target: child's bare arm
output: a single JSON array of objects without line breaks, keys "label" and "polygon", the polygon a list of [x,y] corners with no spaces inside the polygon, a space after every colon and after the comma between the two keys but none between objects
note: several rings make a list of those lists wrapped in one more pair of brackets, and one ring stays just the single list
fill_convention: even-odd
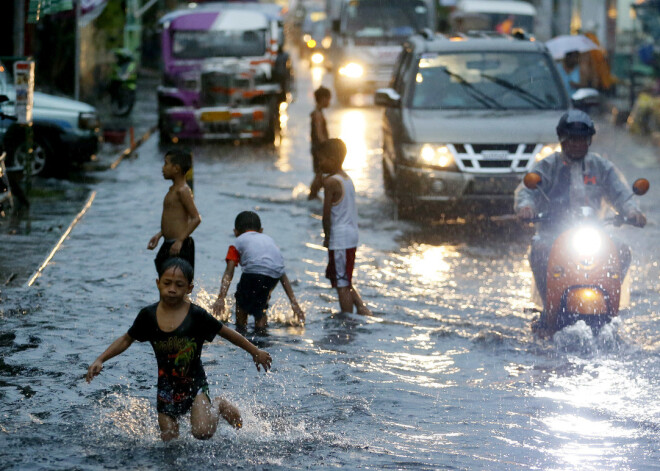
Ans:
[{"label": "child's bare arm", "polygon": [[224,312],[225,306],[225,298],[229,289],[231,282],[233,278],[236,264],[236,262],[232,260],[227,260],[227,265],[221,281],[218,297],[216,301],[213,306],[213,311],[214,315],[219,316]]},{"label": "child's bare arm", "polygon": [[258,371],[260,371],[260,366],[263,366],[265,372],[270,369],[272,360],[270,355],[266,352],[258,348],[244,337],[229,327],[223,325],[218,334],[222,337],[251,354]]},{"label": "child's bare arm", "polygon": [[319,144],[327,140],[330,137],[326,135],[326,129],[322,126],[323,120],[322,115],[320,111],[316,111],[312,116],[312,124],[315,129],[316,136],[318,136]]},{"label": "child's bare arm", "polygon": [[89,383],[97,375],[101,372],[104,362],[124,352],[135,340],[126,333],[117,339],[89,366],[86,376],[86,381]]},{"label": "child's bare arm", "polygon": [[159,241],[162,236],[162,231],[160,231],[154,235],[150,240],[147,247],[149,250],[153,250],[158,244]]},{"label": "child's bare arm", "polygon": [[328,247],[331,230],[331,211],[333,203],[341,192],[341,184],[334,178],[326,177],[323,182],[324,192],[323,211],[322,222],[324,234],[324,247]]},{"label": "child's bare arm", "polygon": [[294,293],[286,273],[280,278],[280,282],[291,303],[292,309],[295,316],[298,321],[304,322],[305,318],[305,313],[300,307],[297,301]]}]

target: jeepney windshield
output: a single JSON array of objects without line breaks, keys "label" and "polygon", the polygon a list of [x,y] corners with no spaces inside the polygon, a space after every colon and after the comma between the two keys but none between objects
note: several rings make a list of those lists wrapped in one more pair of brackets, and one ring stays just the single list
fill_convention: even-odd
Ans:
[{"label": "jeepney windshield", "polygon": [[421,0],[412,1],[352,0],[346,6],[346,30],[349,34],[359,37],[407,37],[421,29],[430,26],[428,8],[425,2]]},{"label": "jeepney windshield", "polygon": [[266,30],[234,30],[230,31],[175,31],[173,35],[172,53],[175,58],[182,59],[202,59],[216,57],[244,57],[263,56],[266,52]]}]

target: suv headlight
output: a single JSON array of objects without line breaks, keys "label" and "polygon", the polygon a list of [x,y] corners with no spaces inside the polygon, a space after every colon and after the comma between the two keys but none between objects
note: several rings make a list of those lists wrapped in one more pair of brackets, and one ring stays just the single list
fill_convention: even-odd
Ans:
[{"label": "suv headlight", "polygon": [[78,126],[80,129],[89,130],[97,130],[100,126],[100,121],[98,115],[94,112],[81,112],[79,115]]},{"label": "suv headlight", "polygon": [[339,74],[350,78],[359,78],[363,76],[364,70],[363,66],[355,62],[350,62],[339,69]]},{"label": "suv headlight", "polygon": [[561,151],[561,147],[558,143],[556,144],[548,144],[543,146],[540,151],[536,153],[535,157],[535,161],[540,161],[556,152]]},{"label": "suv headlight", "polygon": [[421,166],[426,166],[448,170],[457,170],[454,157],[447,145],[426,143],[424,144],[408,144],[403,146],[403,153],[406,160],[411,163]]}]

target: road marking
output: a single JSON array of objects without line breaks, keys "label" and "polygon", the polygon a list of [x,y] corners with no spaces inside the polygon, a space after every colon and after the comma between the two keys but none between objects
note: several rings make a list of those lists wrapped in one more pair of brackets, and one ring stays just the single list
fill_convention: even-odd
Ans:
[{"label": "road marking", "polygon": [[71,223],[67,229],[53,248],[51,252],[32,276],[27,283],[28,287],[32,286],[38,277],[43,271],[72,230],[75,225],[79,222],[82,217],[91,206],[97,193],[96,191],[92,191],[86,203]]}]

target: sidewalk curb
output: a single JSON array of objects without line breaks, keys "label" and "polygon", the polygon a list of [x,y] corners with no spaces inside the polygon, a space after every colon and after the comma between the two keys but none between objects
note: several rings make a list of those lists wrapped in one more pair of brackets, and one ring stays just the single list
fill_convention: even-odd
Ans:
[{"label": "sidewalk curb", "polygon": [[152,134],[158,130],[158,126],[156,125],[151,127],[148,131],[130,146],[123,151],[119,155],[115,161],[110,165],[110,169],[114,170],[125,158],[129,156],[149,138]]}]

